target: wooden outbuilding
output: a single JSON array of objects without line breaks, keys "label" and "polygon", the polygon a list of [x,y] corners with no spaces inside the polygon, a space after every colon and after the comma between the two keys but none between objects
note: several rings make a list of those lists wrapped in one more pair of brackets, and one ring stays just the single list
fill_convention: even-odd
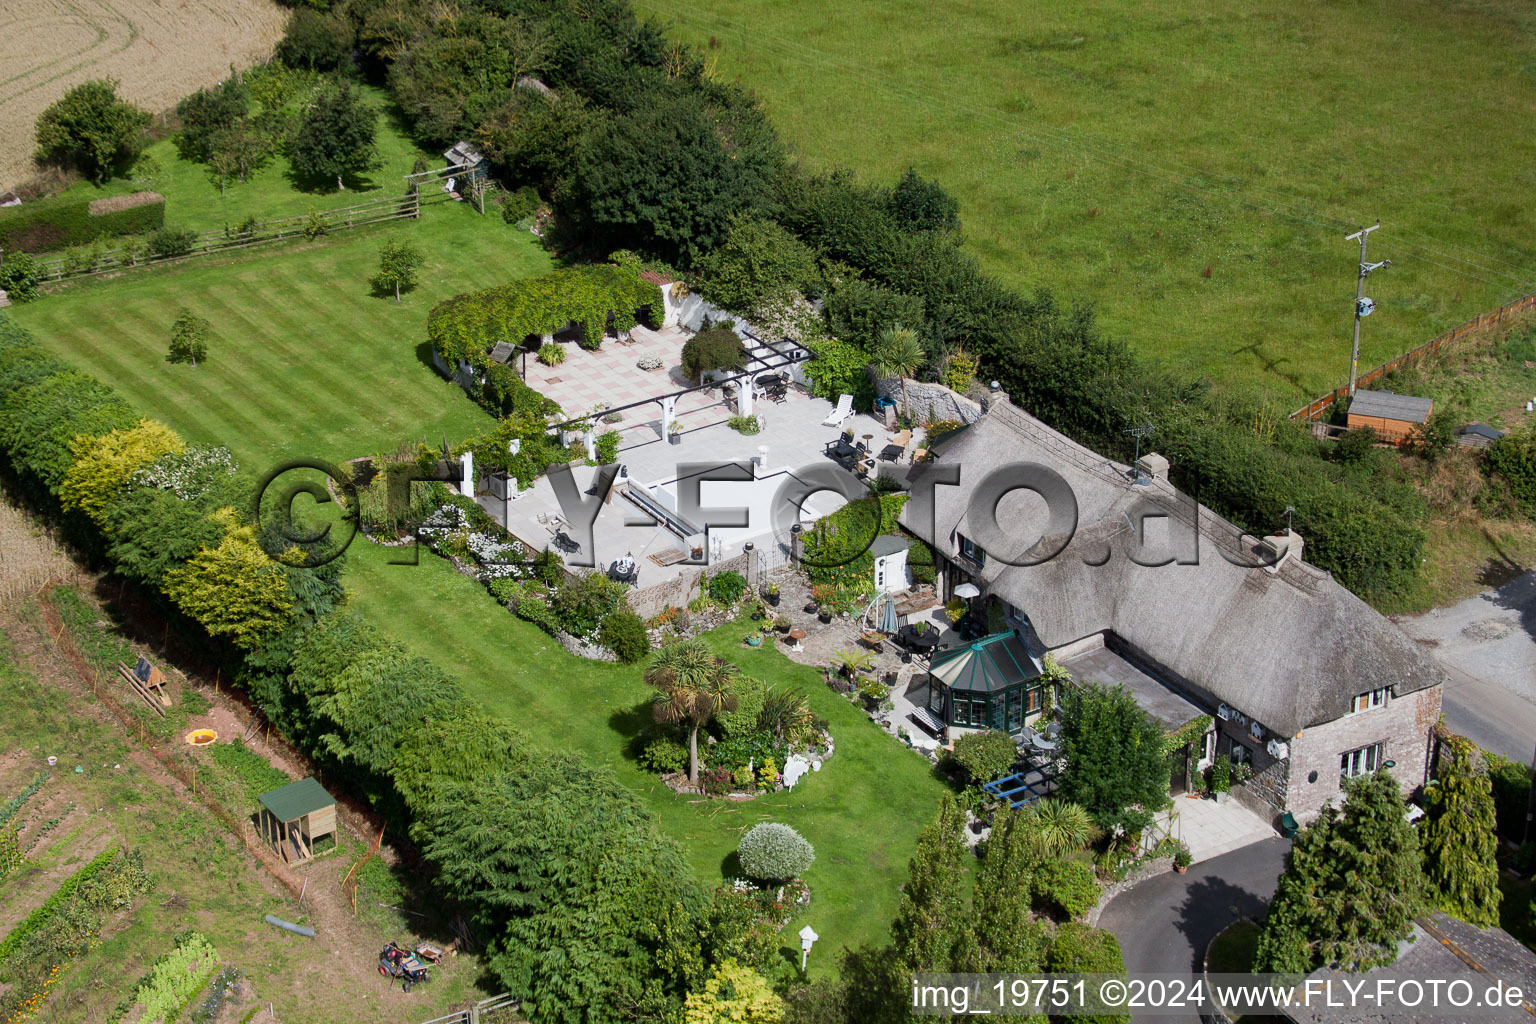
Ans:
[{"label": "wooden outbuilding", "polygon": [[1388,391],[1359,390],[1355,395],[1348,408],[1347,425],[1349,429],[1372,427],[1383,440],[1398,442],[1405,440],[1426,423],[1433,411],[1433,399],[1398,394]]},{"label": "wooden outbuilding", "polygon": [[336,801],[314,778],[305,778],[259,796],[258,832],[288,864],[303,862],[313,858],[316,840],[330,836],[334,847],[337,828]]}]

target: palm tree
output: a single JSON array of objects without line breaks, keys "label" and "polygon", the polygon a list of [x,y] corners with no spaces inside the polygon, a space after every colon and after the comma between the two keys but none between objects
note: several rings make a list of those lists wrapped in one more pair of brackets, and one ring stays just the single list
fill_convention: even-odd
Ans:
[{"label": "palm tree", "polygon": [[657,722],[685,726],[689,733],[689,782],[698,785],[697,735],[699,731],[718,711],[734,711],[739,703],[733,688],[736,667],[715,656],[702,639],[690,638],[667,645],[656,652],[645,672],[645,681],[659,691],[653,702],[653,713]]},{"label": "palm tree", "polygon": [[916,372],[925,359],[925,354],[916,332],[897,323],[882,330],[877,337],[871,356],[871,367],[879,378],[897,377],[901,381],[902,402],[906,416],[911,415],[906,379]]},{"label": "palm tree", "polygon": [[1048,799],[1031,806],[1021,822],[1031,840],[1045,853],[1053,857],[1083,849],[1097,837],[1098,830],[1092,818],[1082,806],[1066,800]]}]

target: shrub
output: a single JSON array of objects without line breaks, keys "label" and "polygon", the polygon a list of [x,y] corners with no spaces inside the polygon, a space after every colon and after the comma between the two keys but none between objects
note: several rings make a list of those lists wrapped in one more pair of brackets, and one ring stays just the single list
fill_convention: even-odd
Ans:
[{"label": "shrub", "polygon": [[742,838],[738,846],[738,855],[743,871],[750,877],[765,881],[780,881],[800,877],[815,860],[813,846],[790,826],[776,823],[761,823],[749,830]]},{"label": "shrub", "polygon": [[1078,917],[1094,906],[1100,895],[1100,888],[1092,868],[1084,862],[1075,860],[1042,860],[1034,866],[1030,881],[1035,909],[1055,910],[1070,918]]},{"label": "shrub", "polygon": [[640,358],[636,363],[637,368],[647,372],[661,369],[665,363],[658,357],[653,355],[648,355]]},{"label": "shrub", "polygon": [[914,540],[908,551],[907,563],[913,584],[918,585],[933,584],[937,578],[933,551],[925,542]]},{"label": "shrub", "polygon": [[760,418],[754,414],[750,416],[731,416],[728,421],[730,428],[743,435],[751,436],[760,433],[762,426]]},{"label": "shrub", "polygon": [[758,730],[758,720],[764,706],[767,689],[763,681],[749,676],[740,676],[736,679],[734,691],[737,701],[736,707],[730,710],[717,712],[716,721],[726,739],[752,734]]},{"label": "shrub", "polygon": [[1493,791],[1498,834],[1514,841],[1522,837],[1531,784],[1531,769],[1529,765],[1484,751],[1484,763]]},{"label": "shrub", "polygon": [[735,221],[725,241],[698,261],[704,291],[715,304],[742,315],[751,315],[764,300],[805,289],[816,271],[814,254],[803,242],[774,222],[752,218],[741,218]]},{"label": "shrub", "polygon": [[166,259],[184,256],[190,253],[197,242],[198,236],[190,230],[167,227],[163,227],[151,234],[146,243],[146,250],[152,258]]},{"label": "shrub", "polygon": [[34,300],[39,296],[38,284],[41,278],[41,272],[36,260],[23,251],[12,253],[0,253],[0,290],[5,292],[12,303],[20,304]]},{"label": "shrub", "polygon": [[18,251],[40,253],[92,242],[104,236],[143,234],[163,226],[165,205],[164,198],[154,192],[137,192],[124,197],[96,201],[61,197],[27,203],[20,206],[0,208],[0,250],[12,254]]},{"label": "shrub", "polygon": [[544,598],[535,596],[529,596],[518,603],[515,613],[518,617],[534,624],[549,633],[554,634],[559,628],[555,615]]},{"label": "shrub", "polygon": [[631,664],[642,660],[650,651],[650,637],[640,616],[627,608],[622,608],[609,614],[603,621],[599,633],[599,642],[614,652],[622,663]]},{"label": "shrub", "polygon": [[616,462],[622,435],[617,431],[606,431],[599,435],[595,440],[596,461],[603,466]]},{"label": "shrub", "polygon": [[[1118,941],[1112,933],[1075,922],[1066,922],[1059,927],[1046,954],[1045,969],[1052,973],[1092,973],[1125,974],[1123,956]],[[1130,1020],[1127,1014],[1105,1014],[1073,1017],[1072,1021],[1084,1024],[1121,1024]]]},{"label": "shrub", "polygon": [[707,588],[710,598],[721,605],[732,605],[747,591],[747,582],[741,574],[732,570],[726,570],[715,575],[708,580]]},{"label": "shrub", "polygon": [[137,1024],[148,1024],[161,1020],[173,1020],[217,967],[217,952],[210,942],[199,933],[193,933],[171,950],[156,960],[149,974],[133,993],[137,1002],[145,1008]]},{"label": "shrub", "polygon": [[118,98],[114,80],[96,79],[76,86],[47,108],[38,119],[35,132],[39,159],[75,165],[95,181],[102,182],[110,178],[117,169],[132,162],[143,146],[145,132],[151,121],[151,113]]},{"label": "shrub", "polygon": [[681,361],[684,376],[690,380],[699,380],[705,372],[727,369],[739,369],[745,365],[747,354],[739,336],[728,327],[713,327],[699,332],[683,346]]},{"label": "shrub", "polygon": [[1001,776],[1017,760],[1018,754],[1014,740],[1004,731],[987,731],[963,735],[954,742],[953,759],[965,769],[972,784],[979,786]]},{"label": "shrub", "polygon": [[685,771],[688,764],[688,750],[682,743],[672,737],[658,737],[647,744],[639,759],[641,765],[652,771],[665,775]]},{"label": "shrub", "polygon": [[348,21],[344,18],[301,7],[292,11],[284,36],[277,46],[277,55],[288,67],[327,70],[335,67],[347,58],[354,42],[354,34]]},{"label": "shrub", "polygon": [[544,365],[553,367],[562,364],[565,360],[566,356],[564,347],[554,342],[549,342],[541,345],[537,352],[537,360]]},{"label": "shrub", "polygon": [[600,573],[590,572],[571,576],[559,585],[554,594],[553,607],[561,627],[574,636],[586,638],[594,634],[603,620],[623,605],[626,587]]},{"label": "shrub", "polygon": [[507,224],[515,224],[534,215],[543,203],[537,191],[532,185],[526,185],[516,191],[508,193],[502,198],[502,217]]}]

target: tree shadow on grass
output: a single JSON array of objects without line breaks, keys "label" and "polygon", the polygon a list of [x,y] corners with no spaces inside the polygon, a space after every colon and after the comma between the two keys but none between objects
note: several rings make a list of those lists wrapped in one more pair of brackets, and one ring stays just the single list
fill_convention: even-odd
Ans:
[{"label": "tree shadow on grass", "polygon": [[624,740],[623,755],[627,760],[636,761],[648,743],[657,737],[651,701],[646,698],[629,708],[616,710],[608,718],[608,727]]}]

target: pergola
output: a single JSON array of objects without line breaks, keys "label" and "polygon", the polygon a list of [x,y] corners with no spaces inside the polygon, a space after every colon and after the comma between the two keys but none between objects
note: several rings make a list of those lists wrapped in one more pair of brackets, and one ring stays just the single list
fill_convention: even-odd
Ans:
[{"label": "pergola", "polygon": [[313,778],[306,778],[260,795],[258,799],[260,805],[258,831],[286,863],[306,861],[313,857],[315,840],[336,834],[336,806],[334,798]]},{"label": "pergola", "polygon": [[928,709],[950,726],[975,729],[993,729],[1016,733],[1023,729],[1027,718],[1041,710],[1043,697],[1042,665],[1033,658],[1016,631],[991,635],[955,649],[935,653],[930,660]]}]

